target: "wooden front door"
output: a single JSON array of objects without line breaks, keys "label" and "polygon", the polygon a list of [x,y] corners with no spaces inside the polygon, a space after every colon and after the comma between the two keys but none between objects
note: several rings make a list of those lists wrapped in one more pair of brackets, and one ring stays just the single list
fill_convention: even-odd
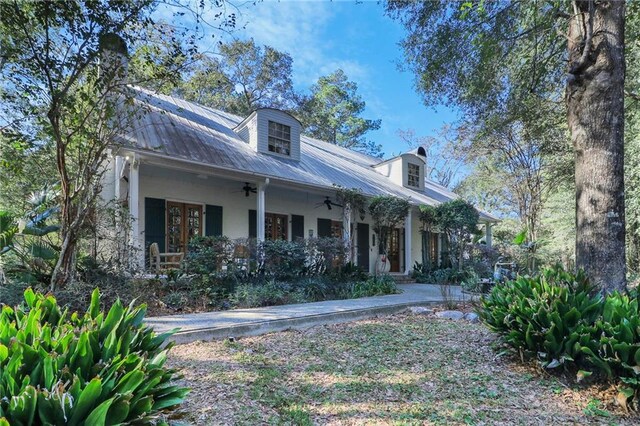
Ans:
[{"label": "wooden front door", "polygon": [[401,248],[400,229],[396,228],[392,230],[390,236],[388,257],[390,264],[390,272],[400,272],[400,260]]},{"label": "wooden front door", "polygon": [[288,240],[288,216],[284,215],[269,213],[265,213],[265,240]]},{"label": "wooden front door", "polygon": [[172,202],[167,202],[167,214],[166,251],[170,253],[186,253],[189,241],[194,237],[202,235],[202,206],[200,205]]},{"label": "wooden front door", "polygon": [[357,255],[357,263],[359,268],[368,273],[370,268],[369,251],[370,251],[369,240],[369,225],[364,223],[357,223],[357,237],[356,241],[357,245],[356,249]]}]

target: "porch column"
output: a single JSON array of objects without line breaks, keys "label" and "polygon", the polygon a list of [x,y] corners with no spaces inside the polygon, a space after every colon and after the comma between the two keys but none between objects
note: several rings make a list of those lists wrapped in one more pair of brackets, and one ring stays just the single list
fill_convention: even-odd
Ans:
[{"label": "porch column", "polygon": [[266,210],[265,195],[265,190],[269,183],[268,177],[264,182],[259,182],[257,186],[257,213],[256,217],[257,223],[256,229],[257,233],[256,238],[257,236],[258,241],[265,241],[265,214]]},{"label": "porch column", "polygon": [[405,274],[409,275],[412,265],[412,211],[410,208],[408,214],[405,220]]},{"label": "porch column", "polygon": [[492,224],[488,222],[485,226],[485,231],[486,235],[485,238],[486,246],[490,248],[492,247]]},{"label": "porch column", "polygon": [[114,180],[114,199],[117,203],[121,203],[121,178],[122,170],[124,163],[124,159],[122,156],[116,155],[115,158],[114,175],[115,173]]},{"label": "porch column", "polygon": [[347,262],[354,262],[354,257],[352,244],[351,229],[351,205],[346,201],[343,210],[343,238],[347,251]]},{"label": "porch column", "polygon": [[440,232],[436,235],[438,235],[437,242],[437,255],[436,264],[438,267],[442,265],[442,232]]},{"label": "porch column", "polygon": [[139,161],[138,156],[134,155],[129,159],[130,163],[129,186],[129,211],[131,218],[131,226],[130,245],[134,251],[133,255],[134,259],[134,267],[140,270],[144,270],[144,253],[140,243],[139,205]]}]

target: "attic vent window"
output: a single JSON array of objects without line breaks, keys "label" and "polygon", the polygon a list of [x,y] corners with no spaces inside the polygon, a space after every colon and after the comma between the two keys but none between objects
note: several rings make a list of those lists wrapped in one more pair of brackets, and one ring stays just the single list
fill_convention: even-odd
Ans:
[{"label": "attic vent window", "polygon": [[267,122],[269,127],[268,142],[268,151],[289,156],[291,149],[291,128],[292,127],[271,121]]},{"label": "attic vent window", "polygon": [[420,166],[416,165],[417,164],[408,163],[408,176],[407,185],[413,187],[419,188],[420,186]]}]

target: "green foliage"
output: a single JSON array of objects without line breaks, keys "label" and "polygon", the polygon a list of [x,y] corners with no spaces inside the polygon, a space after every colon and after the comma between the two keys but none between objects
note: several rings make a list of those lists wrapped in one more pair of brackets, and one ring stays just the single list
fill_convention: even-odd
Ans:
[{"label": "green foliage", "polygon": [[350,297],[355,298],[376,296],[400,293],[395,282],[391,276],[387,275],[379,275],[377,276],[373,276],[364,281],[359,281],[354,283],[350,291],[351,291]]},{"label": "green foliage", "polygon": [[248,282],[238,285],[229,297],[231,304],[235,306],[245,308],[258,307],[329,300],[357,298],[399,293],[394,280],[390,276],[386,275],[365,278],[354,276],[350,278],[344,275],[340,277],[332,277],[326,276],[301,278],[295,281],[288,282],[275,280]]},{"label": "green foliage", "polygon": [[44,188],[31,194],[27,199],[28,210],[22,214],[21,223],[19,227],[14,218],[6,212],[0,212],[0,231],[7,227],[5,231],[0,233],[0,255],[4,255],[6,264],[6,271],[8,276],[18,276],[33,282],[39,281],[44,282],[48,280],[58,257],[59,248],[57,242],[57,232],[60,228],[57,222],[59,208],[56,204],[58,196],[58,190],[56,186],[45,186]]},{"label": "green foliage", "polygon": [[339,69],[330,74],[319,78],[317,83],[311,87],[311,94],[302,100],[298,113],[305,133],[318,139],[376,156],[381,156],[381,147],[366,139],[365,134],[370,131],[379,129],[381,120],[364,119],[360,115],[365,111],[365,102],[357,92],[357,84],[349,80],[343,70]]},{"label": "green foliage", "polygon": [[205,58],[181,86],[178,91],[183,98],[245,117],[257,108],[268,107],[289,110],[294,109],[296,98],[292,81],[292,57],[269,46],[256,46],[254,39],[244,41],[238,40],[219,45],[219,58]]},{"label": "green foliage", "polygon": [[559,266],[545,270],[537,277],[520,277],[516,280],[495,287],[490,295],[482,300],[480,315],[489,328],[500,334],[509,346],[525,355],[537,358],[549,369],[564,365],[578,369],[578,380],[583,380],[594,372],[612,379],[618,378],[622,383],[618,400],[625,404],[628,398],[640,396],[640,313],[637,295],[632,296],[614,293],[604,297],[598,294],[583,273],[573,274],[565,271]]},{"label": "green foliage", "polygon": [[479,218],[479,212],[469,203],[461,199],[457,199],[439,204],[434,210],[437,226],[447,232],[459,235],[467,234],[468,235],[476,234],[479,232],[477,226]]},{"label": "green foliage", "polygon": [[100,296],[97,290],[93,292],[90,307],[84,315],[61,310],[53,296],[45,296],[28,289],[24,294],[25,305],[13,308],[4,305],[0,314],[0,394],[4,395],[0,402],[0,423],[4,420],[10,424],[66,424],[75,425],[150,424],[158,421],[163,411],[175,409],[184,399],[187,389],[171,384],[176,372],[163,366],[170,346],[162,347],[170,333],[157,335],[142,323],[146,310],[145,305],[124,307],[118,300],[107,313],[100,312]]},{"label": "green foliage", "polygon": [[306,273],[307,252],[304,242],[298,242],[282,240],[268,240],[263,242],[260,247],[263,258],[261,265],[261,272],[267,276],[282,280],[290,280]]},{"label": "green foliage", "polygon": [[192,238],[189,242],[189,249],[182,268],[188,273],[203,274],[213,273],[220,270],[222,266],[230,262],[233,252],[233,244],[227,237],[221,236],[200,236]]},{"label": "green foliage", "polygon": [[357,213],[361,219],[365,217],[367,205],[367,200],[361,189],[357,188],[346,188],[338,186],[337,185],[336,198],[339,204],[343,205],[343,207],[349,206],[351,210],[352,214]]},{"label": "green foliage", "polygon": [[378,236],[380,253],[386,253],[388,248],[389,238],[392,229],[402,224],[409,212],[411,203],[407,200],[392,196],[377,196],[372,198],[369,204],[369,212],[373,221],[373,229]]},{"label": "green foliage", "polygon": [[568,360],[572,361],[577,357],[576,343],[585,344],[584,337],[577,333],[581,325],[593,323],[600,313],[601,297],[593,295],[594,289],[582,272],[576,275],[566,272],[559,266],[544,271],[537,277],[520,277],[513,281],[495,287],[491,294],[482,301],[481,317],[492,330],[502,334],[509,345],[529,355],[539,357],[545,366],[556,366]]}]

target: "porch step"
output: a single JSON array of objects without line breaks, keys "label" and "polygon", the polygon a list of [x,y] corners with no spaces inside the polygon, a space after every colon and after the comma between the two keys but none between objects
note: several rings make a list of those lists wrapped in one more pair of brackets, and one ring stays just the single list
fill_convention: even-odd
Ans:
[{"label": "porch step", "polygon": [[390,274],[390,275],[397,285],[398,284],[412,284],[416,283],[415,279],[410,275],[400,274]]}]

